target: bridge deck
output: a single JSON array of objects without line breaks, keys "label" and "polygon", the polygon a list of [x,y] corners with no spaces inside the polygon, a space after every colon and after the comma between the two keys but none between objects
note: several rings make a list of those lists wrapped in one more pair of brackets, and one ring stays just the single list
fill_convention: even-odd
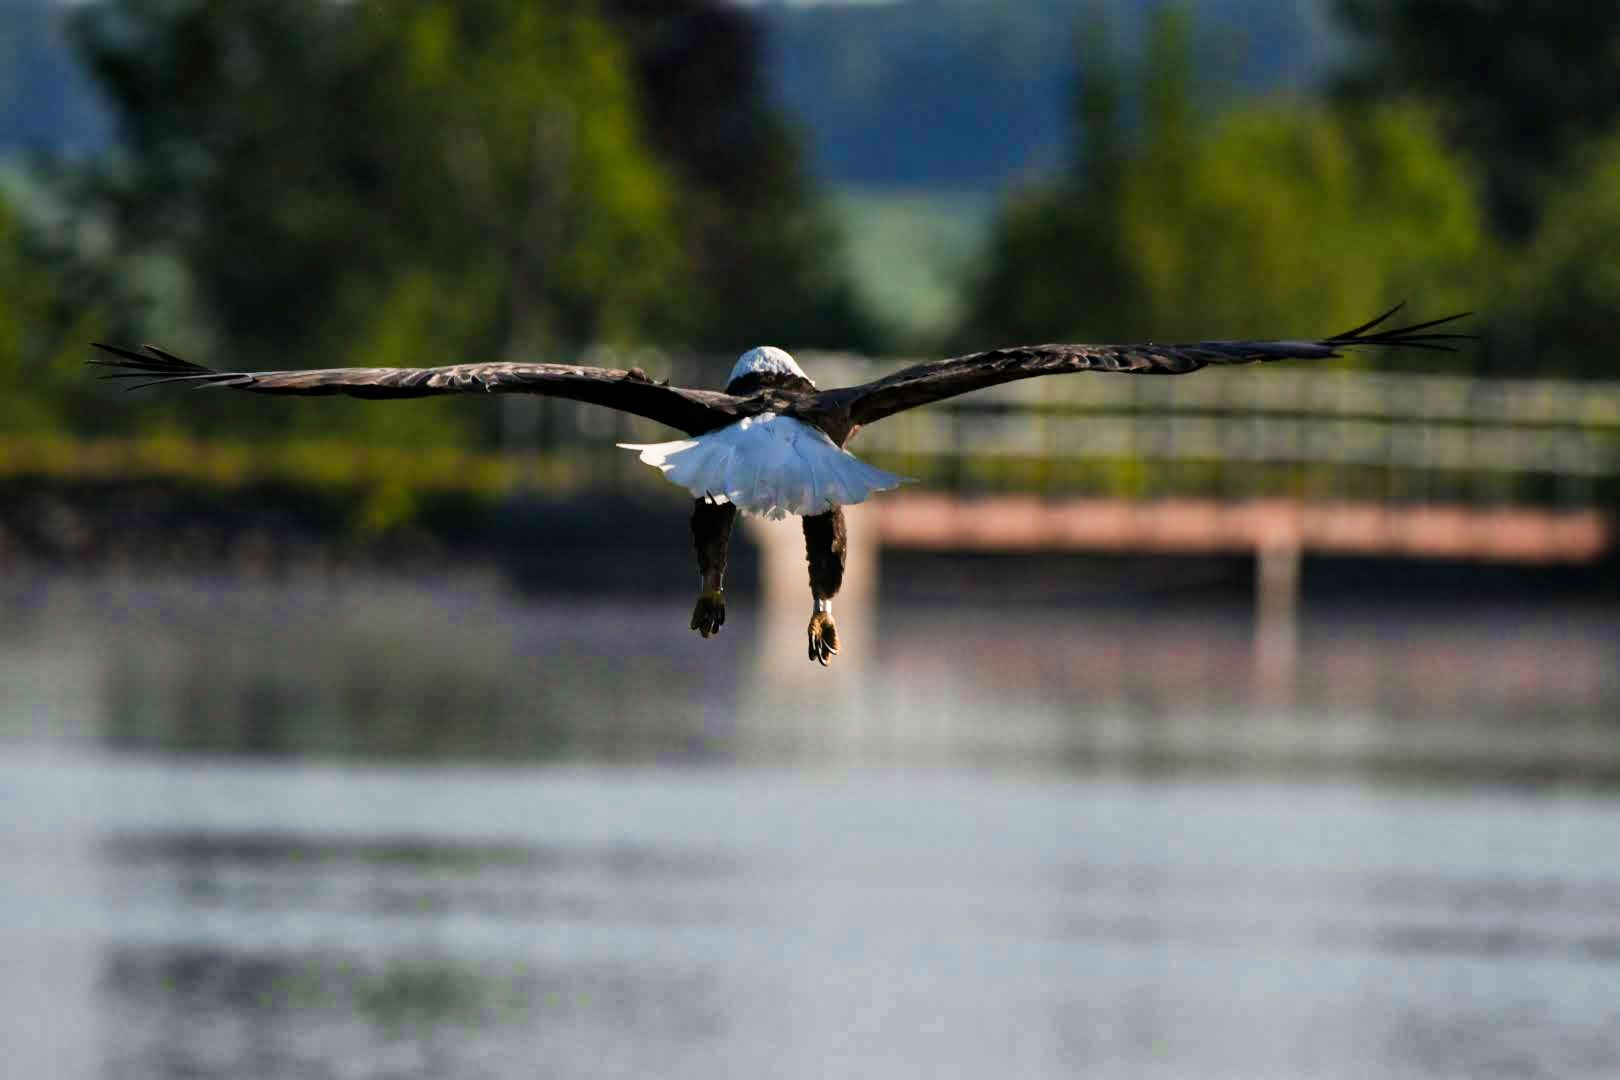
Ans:
[{"label": "bridge deck", "polygon": [[920,549],[1126,551],[1174,554],[1248,552],[1282,549],[1326,553],[1522,563],[1588,562],[1603,556],[1617,540],[1615,522],[1597,509],[1566,510],[1305,501],[1280,497],[1234,502],[1213,499],[1175,498],[1143,502],[1096,498],[1053,499],[1017,494],[974,496],[898,492],[872,500],[863,510],[861,528],[873,530],[880,545]]}]

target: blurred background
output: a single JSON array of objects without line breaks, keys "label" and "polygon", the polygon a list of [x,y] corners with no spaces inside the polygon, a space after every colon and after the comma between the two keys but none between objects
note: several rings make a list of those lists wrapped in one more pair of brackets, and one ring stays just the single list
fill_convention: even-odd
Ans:
[{"label": "blurred background", "polygon": [[[967,1076],[1620,1076],[1620,675],[1620,7],[1521,0],[896,0],[859,3],[593,0],[0,0],[0,933],[0,1041],[16,1074],[70,1077]],[[111,390],[82,369],[89,341],[150,342],[226,369],[541,360],[607,364],[714,387],[748,346],[789,347],[823,387],[873,377],[911,360],[1015,342],[1322,336],[1405,300],[1414,319],[1473,309],[1479,340],[1454,353],[1387,354],[1150,381],[1100,375],[1022,383],[874,425],[852,449],[922,483],[854,509],[842,653],[826,671],[802,659],[808,587],[795,523],[738,529],[724,634],[705,642],[685,628],[697,582],[684,495],[611,443],[669,437],[644,421],[545,400],[307,401]]]}]

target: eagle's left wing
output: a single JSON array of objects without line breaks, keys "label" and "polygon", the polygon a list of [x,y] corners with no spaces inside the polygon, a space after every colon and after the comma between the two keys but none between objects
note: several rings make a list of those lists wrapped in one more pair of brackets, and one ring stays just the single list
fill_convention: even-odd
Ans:
[{"label": "eagle's left wing", "polygon": [[574,365],[506,362],[472,363],[426,368],[340,368],[227,373],[192,363],[149,344],[140,351],[96,343],[110,357],[89,360],[90,364],[122,369],[104,378],[141,380],[130,389],[162,383],[227,388],[259,393],[294,395],[343,395],[374,399],[408,398],[455,393],[521,393],[564,398],[598,405],[649,418],[694,436],[740,420],[740,398],[722,392],[678,387],[653,382],[638,370],[627,371]]},{"label": "eagle's left wing", "polygon": [[1315,340],[1242,340],[1171,344],[1104,345],[1056,344],[1004,348],[913,366],[867,384],[827,391],[818,396],[817,406],[844,416],[851,427],[872,423],[895,413],[995,385],[1040,376],[1093,370],[1142,374],[1185,374],[1213,364],[1229,365],[1299,358],[1329,358],[1341,355],[1340,350],[1355,347],[1409,347],[1451,352],[1453,342],[1474,336],[1433,330],[1464,317],[1466,313],[1387,330],[1375,330],[1399,310],[1399,305],[1374,320],[1346,332]]}]

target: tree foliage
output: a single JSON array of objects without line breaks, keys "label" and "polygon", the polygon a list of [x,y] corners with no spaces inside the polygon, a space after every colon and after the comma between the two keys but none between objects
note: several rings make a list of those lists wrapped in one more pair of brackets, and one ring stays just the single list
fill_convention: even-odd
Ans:
[{"label": "tree foliage", "polygon": [[[657,164],[640,139],[623,57],[598,19],[556,6],[485,0],[453,5],[414,0],[386,5],[335,5],[312,0],[243,0],[229,5],[134,1],[91,7],[78,23],[84,50],[117,105],[129,151],[126,173],[109,177],[108,195],[124,234],[140,245],[172,245],[193,271],[208,313],[239,348],[367,355],[367,339],[406,318],[420,344],[489,353],[633,333],[653,319],[677,254],[670,203]],[[430,277],[438,310],[430,319],[413,298]]]},{"label": "tree foliage", "polygon": [[[853,301],[840,279],[792,136],[765,104],[746,16],[711,0],[653,5],[633,0],[398,0],[384,5],[302,0],[101,0],[77,14],[75,39],[118,112],[125,154],[99,175],[95,201],[113,222],[122,256],[171,252],[186,271],[203,323],[190,344],[229,344],[229,363],[251,367],[452,362],[478,358],[555,359],[588,344],[648,340],[705,347],[754,344],[767,325],[808,342],[862,331]],[[420,402],[406,410],[358,412],[406,440],[464,423],[465,410]]]},{"label": "tree foliage", "polygon": [[1339,0],[1343,15],[1368,44],[1360,68],[1345,82],[1344,93],[1357,100],[1420,97],[1442,108],[1447,134],[1483,169],[1493,219],[1508,238],[1523,239],[1534,229],[1543,197],[1576,160],[1582,144],[1620,124],[1620,8],[1610,0],[1567,0],[1554,4],[1527,3],[1522,0]]},{"label": "tree foliage", "polygon": [[682,319],[664,333],[700,348],[734,353],[765,341],[836,348],[871,348],[876,342],[876,330],[859,303],[839,257],[840,242],[814,190],[797,134],[771,104],[763,67],[768,51],[756,18],[732,4],[706,0],[609,0],[605,8],[632,55],[647,136],[675,185],[683,243],[696,287]]},{"label": "tree foliage", "polygon": [[59,271],[59,264],[4,196],[0,198],[0,386],[0,434],[36,434],[64,429],[80,419],[86,391],[76,361],[82,358],[84,342],[96,333],[100,323],[93,307],[79,304]]},{"label": "tree foliage", "polygon": [[1620,6],[1587,0],[1540,6],[1504,0],[1340,0],[1344,14],[1369,45],[1361,65],[1341,87],[1340,99],[1362,103],[1400,97],[1421,99],[1435,109],[1446,137],[1482,178],[1501,252],[1480,366],[1482,371],[1616,377],[1608,346],[1620,336],[1620,198],[1620,16]]},{"label": "tree foliage", "polygon": [[1537,374],[1620,377],[1620,365],[1614,361],[1615,342],[1620,342],[1620,135],[1619,131],[1587,147],[1571,177],[1553,191],[1543,206],[1539,227],[1524,250],[1513,285],[1510,305],[1503,320],[1515,344],[1537,359]]},{"label": "tree foliage", "polygon": [[[1198,107],[1188,22],[1173,12],[1160,16],[1136,86],[1128,87],[1105,47],[1094,42],[1076,100],[1080,145],[1072,174],[1057,186],[1025,193],[1013,203],[996,231],[989,272],[966,336],[977,342],[1018,339],[1158,339],[1334,331],[1354,324],[1405,296],[1421,296],[1427,310],[1467,303],[1487,245],[1478,204],[1462,162],[1444,148],[1432,117],[1421,108],[1399,104],[1355,111],[1296,101],[1260,101],[1207,118]],[[1133,126],[1121,118],[1133,98],[1138,116]]]}]

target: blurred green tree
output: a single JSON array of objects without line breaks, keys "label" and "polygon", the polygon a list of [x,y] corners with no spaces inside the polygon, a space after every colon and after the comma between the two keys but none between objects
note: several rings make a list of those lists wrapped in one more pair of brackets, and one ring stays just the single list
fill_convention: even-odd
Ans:
[{"label": "blurred green tree", "polygon": [[[390,364],[484,358],[556,358],[589,343],[662,339],[708,346],[750,341],[775,319],[783,333],[850,331],[857,321],[847,290],[822,268],[832,263],[792,139],[764,106],[745,23],[720,18],[732,37],[700,45],[679,22],[716,14],[716,3],[662,5],[582,0],[404,0],[386,5],[325,3],[320,0],[107,0],[87,6],[75,19],[75,39],[117,110],[126,154],[98,177],[95,199],[113,221],[122,253],[172,251],[188,273],[208,335],[230,343],[232,365]],[[466,425],[467,411],[427,401],[405,409],[352,411],[344,420],[407,441]]]},{"label": "blurred green tree", "polygon": [[1126,95],[1107,46],[1092,40],[1076,102],[1080,143],[1075,171],[1058,187],[1025,193],[1010,206],[993,241],[988,278],[965,334],[974,344],[1009,340],[1186,338],[1342,330],[1405,295],[1421,296],[1426,310],[1467,303],[1489,247],[1475,195],[1462,162],[1442,145],[1434,119],[1419,106],[1393,105],[1354,110],[1279,101],[1242,105],[1212,120],[1203,116],[1187,73],[1194,70],[1187,19],[1173,10],[1158,17],[1143,65],[1135,138],[1120,120]]},{"label": "blurred green tree", "polygon": [[1544,195],[1570,167],[1582,143],[1611,129],[1620,119],[1620,7],[1611,0],[1567,0],[1547,5],[1519,0],[1340,0],[1341,11],[1349,24],[1373,47],[1361,51],[1361,66],[1345,80],[1341,91],[1352,100],[1422,97],[1441,108],[1447,134],[1476,160],[1484,172],[1492,220],[1508,239],[1523,239],[1534,229]]},{"label": "blurred green tree", "polygon": [[1620,199],[1620,134],[1620,130],[1592,143],[1575,159],[1578,167],[1568,179],[1552,190],[1542,209],[1540,224],[1517,263],[1503,324],[1520,356],[1535,356],[1536,374],[1620,378],[1620,367],[1614,360],[1614,342],[1620,342]]},{"label": "blurred green tree", "polygon": [[[307,364],[380,364],[544,355],[591,340],[627,340],[681,304],[669,283],[682,281],[673,206],[660,167],[639,136],[625,59],[603,22],[573,5],[478,0],[457,4],[410,0],[384,6],[327,4],[316,0],[244,0],[229,4],[131,0],[89,6],[76,20],[77,39],[118,111],[128,156],[103,175],[100,193],[126,252],[173,251],[187,270],[211,331],[231,346],[230,363],[253,367]],[[380,420],[406,440],[455,422],[434,403]],[[379,414],[356,409],[353,422],[362,423]]]},{"label": "blurred green tree", "polygon": [[48,434],[66,430],[78,419],[87,395],[78,362],[83,358],[84,342],[97,333],[100,325],[94,307],[73,302],[72,291],[63,279],[62,266],[31,231],[8,200],[0,196],[0,386],[0,436]]}]

